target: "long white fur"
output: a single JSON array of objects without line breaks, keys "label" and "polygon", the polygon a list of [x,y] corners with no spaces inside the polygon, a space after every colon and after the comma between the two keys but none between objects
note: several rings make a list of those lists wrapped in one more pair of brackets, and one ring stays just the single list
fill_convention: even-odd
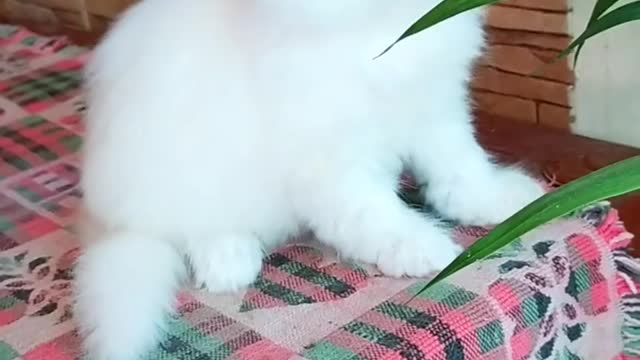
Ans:
[{"label": "long white fur", "polygon": [[185,256],[192,265],[196,280],[215,292],[235,291],[249,285],[260,271],[262,254],[303,228],[309,228],[343,255],[375,264],[389,276],[424,276],[447,265],[461,250],[437,221],[409,210],[395,195],[397,179],[402,169],[408,166],[427,187],[425,194],[441,213],[466,223],[485,224],[501,221],[542,194],[542,187],[518,169],[497,167],[474,139],[467,88],[471,66],[484,44],[481,12],[468,12],[401,43],[381,58],[372,59],[417,18],[440,0],[180,0],[143,0],[125,13],[95,51],[87,72],[89,104],[82,179],[86,220],[81,234],[87,249],[78,262],[76,315],[85,339],[85,347],[95,360],[135,360],[162,340],[163,319],[171,310],[173,295],[186,273]]}]

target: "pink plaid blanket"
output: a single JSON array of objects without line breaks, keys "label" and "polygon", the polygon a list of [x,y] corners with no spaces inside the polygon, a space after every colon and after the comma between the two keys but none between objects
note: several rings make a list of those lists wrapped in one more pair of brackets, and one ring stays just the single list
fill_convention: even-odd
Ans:
[{"label": "pink plaid blanket", "polygon": [[[631,238],[617,218],[616,210],[600,203],[534,231],[491,258],[465,270],[409,302],[426,281],[411,279],[391,279],[380,275],[374,268],[338,261],[335,252],[304,238],[266,257],[261,275],[249,290],[225,296],[187,289],[180,294],[179,306],[165,341],[147,359],[293,359],[326,360],[385,359],[496,360],[546,359],[587,360],[640,359],[639,263],[624,251]],[[79,358],[79,344],[71,308],[71,284],[78,245],[73,233],[73,209],[79,198],[77,150],[81,144],[83,103],[80,91],[81,72],[89,52],[62,39],[39,36],[21,28],[0,25],[0,360],[70,360]],[[486,229],[455,226],[458,240],[466,245],[485,233]]]}]

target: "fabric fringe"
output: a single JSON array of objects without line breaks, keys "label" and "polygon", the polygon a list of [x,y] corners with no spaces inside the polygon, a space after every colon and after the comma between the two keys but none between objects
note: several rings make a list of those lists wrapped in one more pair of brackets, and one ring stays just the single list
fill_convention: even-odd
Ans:
[{"label": "fabric fringe", "polygon": [[640,286],[640,261],[632,256],[625,250],[616,250],[613,254],[615,263],[617,268],[617,287],[623,319],[622,335],[623,347],[622,359],[627,360],[631,360],[640,359],[640,294],[639,290]]},{"label": "fabric fringe", "polygon": [[595,229],[608,244],[612,251],[614,263],[617,271],[616,285],[623,322],[621,333],[623,345],[623,351],[618,360],[640,360],[640,260],[631,255],[629,246],[633,237],[632,233],[627,232],[619,218],[617,210],[611,208],[604,220]]}]

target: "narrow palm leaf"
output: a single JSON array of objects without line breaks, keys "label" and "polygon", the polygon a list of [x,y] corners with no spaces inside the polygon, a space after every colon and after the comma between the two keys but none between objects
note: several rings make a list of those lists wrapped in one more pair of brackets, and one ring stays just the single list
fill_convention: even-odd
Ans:
[{"label": "narrow palm leaf", "polygon": [[620,0],[597,0],[593,10],[587,26],[591,25],[602,15],[616,3]]},{"label": "narrow palm leaf", "polygon": [[[614,4],[620,0],[597,0],[589,20],[585,29],[589,27],[595,23],[600,17],[602,15],[614,5]],[[574,57],[574,64],[576,64],[580,53],[584,43],[581,43],[577,48]]]},{"label": "narrow palm leaf", "polygon": [[640,0],[639,0],[626,4],[611,11],[596,20],[564,50],[556,58],[561,58],[567,55],[575,48],[581,45],[588,39],[605,31],[617,26],[633,21],[640,20]]},{"label": "narrow palm leaf", "polygon": [[403,40],[441,22],[461,13],[492,3],[498,2],[500,0],[443,0],[413,24],[393,43],[378,56],[380,56],[389,51],[394,45]]},{"label": "narrow palm leaf", "polygon": [[640,190],[640,155],[604,168],[572,182],[544,196],[532,203],[498,226],[486,236],[477,241],[425,286],[420,292],[424,291],[439,281],[467,266],[490,255],[537,227],[557,218],[594,203],[627,193]]}]

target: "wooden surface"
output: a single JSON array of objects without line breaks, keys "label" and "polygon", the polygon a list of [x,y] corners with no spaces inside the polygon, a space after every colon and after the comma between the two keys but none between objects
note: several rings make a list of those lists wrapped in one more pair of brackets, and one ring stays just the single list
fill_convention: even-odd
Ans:
[{"label": "wooden surface", "polygon": [[[477,114],[476,126],[479,140],[486,148],[500,159],[509,163],[520,163],[542,176],[553,177],[560,183],[565,183],[578,178],[602,167],[630,157],[640,155],[640,149],[633,148],[573,135],[564,130],[545,127],[505,118],[500,118],[494,115]],[[612,199],[613,206],[618,209],[627,229],[632,233],[638,235],[633,243],[634,254],[640,257],[640,193],[636,193]],[[102,34],[79,31],[65,30],[65,34],[78,45],[93,46]],[[40,31],[34,24],[23,24],[35,31]]]},{"label": "wooden surface", "polygon": [[[562,131],[515,122],[509,119],[498,118],[491,116],[480,114],[477,117],[476,125],[480,142],[500,159],[510,163],[521,163],[538,174],[556,179],[560,183],[565,183],[578,178],[612,163],[635,156],[640,155],[640,149],[628,147],[582,137]],[[612,199],[613,206],[618,209],[627,229],[633,234],[640,235],[640,192]],[[636,256],[640,256],[640,238],[636,237],[633,243],[633,251]]]}]

